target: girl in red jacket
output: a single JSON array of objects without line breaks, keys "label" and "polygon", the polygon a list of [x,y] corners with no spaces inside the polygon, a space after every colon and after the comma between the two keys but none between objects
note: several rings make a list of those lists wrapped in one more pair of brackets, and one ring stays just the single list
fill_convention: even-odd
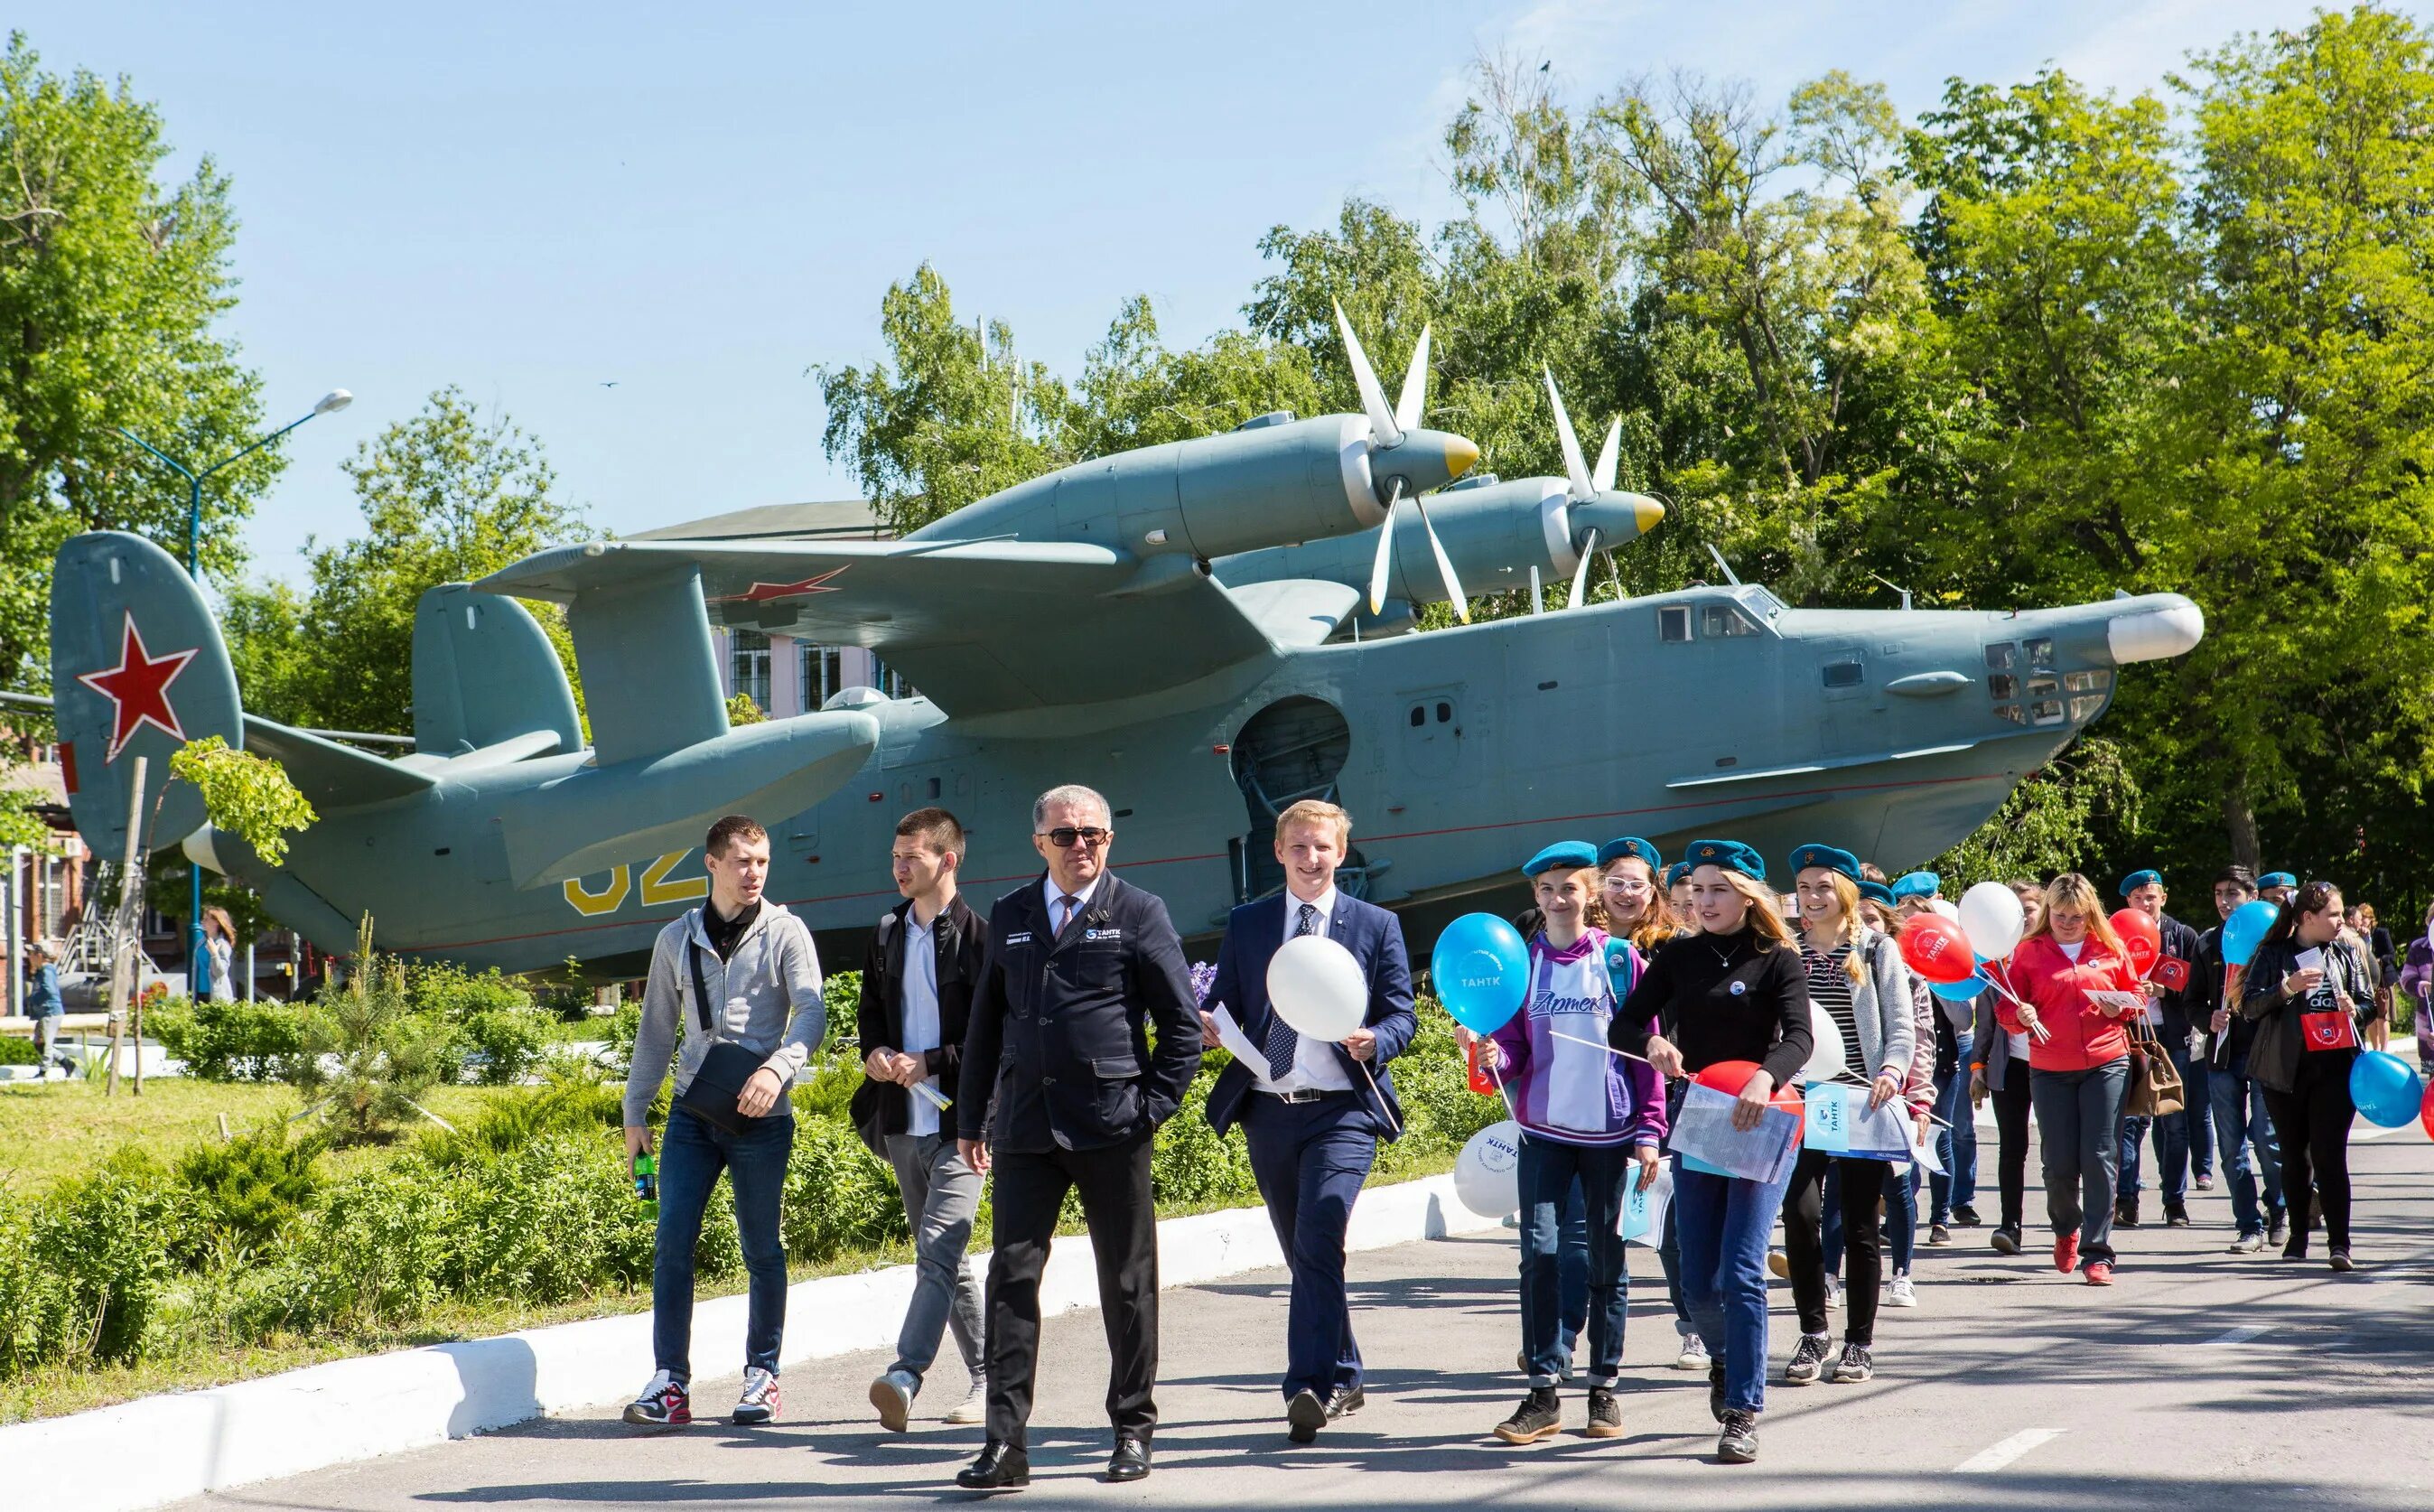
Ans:
[{"label": "girl in red jacket", "polygon": [[1995,1013],[2005,1030],[2031,1034],[2031,1099],[2040,1134],[2056,1268],[2065,1274],[2083,1264],[2088,1285],[2112,1284],[2115,1255],[2110,1240],[2118,1171],[2118,1129],[2130,1065],[2125,1015],[2143,1011],[2143,990],[2092,885],[2078,873],[2064,873],[2048,885],[2039,928],[2021,941],[2010,964],[2007,980],[2022,1003],[2001,1002]]}]

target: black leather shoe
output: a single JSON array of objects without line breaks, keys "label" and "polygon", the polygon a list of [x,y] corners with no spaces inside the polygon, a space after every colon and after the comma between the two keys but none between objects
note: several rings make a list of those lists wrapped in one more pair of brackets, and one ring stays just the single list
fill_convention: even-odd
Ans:
[{"label": "black leather shoe", "polygon": [[1330,1415],[1327,1407],[1313,1391],[1305,1388],[1294,1395],[1288,1402],[1285,1415],[1291,1442],[1303,1445],[1314,1442],[1321,1428],[1329,1420]]},{"label": "black leather shoe", "polygon": [[1351,1415],[1365,1405],[1365,1392],[1360,1385],[1339,1388],[1326,1403],[1326,1417],[1330,1422]]},{"label": "black leather shoe", "polygon": [[965,1489],[993,1490],[1024,1486],[1029,1483],[1027,1451],[1002,1440],[988,1439],[975,1462],[956,1475],[956,1484]]},{"label": "black leather shoe", "polygon": [[1150,1445],[1147,1440],[1128,1435],[1119,1435],[1108,1465],[1106,1478],[1110,1483],[1123,1483],[1137,1481],[1146,1477],[1151,1468]]}]

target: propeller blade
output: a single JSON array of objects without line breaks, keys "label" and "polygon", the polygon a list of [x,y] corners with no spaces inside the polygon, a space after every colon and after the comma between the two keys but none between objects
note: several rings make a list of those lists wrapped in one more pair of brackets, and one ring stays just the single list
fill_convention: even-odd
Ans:
[{"label": "propeller blade", "polygon": [[1587,533],[1571,584],[1568,607],[1574,609],[1582,607],[1585,597],[1586,583],[1596,550],[1599,539],[1599,532],[1592,527]]},{"label": "propeller blade", "polygon": [[1613,490],[1619,465],[1620,421],[1619,416],[1610,426],[1591,475],[1591,486],[1597,493]]},{"label": "propeller blade", "polygon": [[1334,315],[1363,408],[1371,425],[1373,441],[1381,448],[1390,448],[1400,443],[1403,434],[1388,405],[1378,377],[1338,301],[1334,305]]},{"label": "propeller blade", "polygon": [[1414,348],[1395,411],[1395,421],[1399,428],[1409,430],[1418,426],[1422,416],[1428,382],[1428,363],[1431,341],[1431,326],[1424,324],[1423,331]]},{"label": "propeller blade", "polygon": [[1379,541],[1369,586],[1368,604],[1373,616],[1381,614],[1393,555],[1393,538],[1396,521],[1396,509],[1403,493],[1403,479],[1398,475],[1394,482],[1386,507],[1386,518],[1379,528]]},{"label": "propeller blade", "polygon": [[1594,487],[1576,435],[1549,368],[1542,368],[1557,427],[1566,467],[1568,486],[1570,497],[1578,502],[1593,498],[1597,490]]},{"label": "propeller blade", "polygon": [[1433,528],[1423,499],[1414,494],[1414,501],[1419,511],[1431,551],[1458,619],[1464,626],[1470,623],[1466,597],[1449,558]]}]

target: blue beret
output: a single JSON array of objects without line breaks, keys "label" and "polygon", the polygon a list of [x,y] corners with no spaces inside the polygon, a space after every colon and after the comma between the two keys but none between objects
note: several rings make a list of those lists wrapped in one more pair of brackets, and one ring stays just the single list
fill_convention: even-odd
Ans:
[{"label": "blue beret", "polygon": [[1595,848],[1583,841],[1561,841],[1547,846],[1526,862],[1522,868],[1524,876],[1534,877],[1546,871],[1559,868],[1567,869],[1592,868],[1598,865],[1598,853]]},{"label": "blue beret", "polygon": [[1859,890],[1863,900],[1890,908],[1895,905],[1896,900],[1891,887],[1884,883],[1863,879],[1859,882]]},{"label": "blue beret", "polygon": [[1890,887],[1895,900],[1916,897],[1933,897],[1940,893],[1940,879],[1935,872],[1917,870],[1906,874],[1894,881]]},{"label": "blue beret", "polygon": [[2257,879],[2258,888],[2277,886],[2282,887],[2294,888],[2298,886],[2298,882],[2294,875],[2287,872],[2276,871],[2264,874]]},{"label": "blue beret", "polygon": [[2158,871],[2151,868],[2134,871],[2122,878],[2118,885],[2119,895],[2126,899],[2140,887],[2150,885],[2161,885],[2163,881]]},{"label": "blue beret", "polygon": [[1794,874],[1812,868],[1821,868],[1843,875],[1856,883],[1861,880],[1860,865],[1857,857],[1844,850],[1819,844],[1805,844],[1794,849],[1790,857],[1791,868]]},{"label": "blue beret", "polygon": [[1766,876],[1763,859],[1757,850],[1740,842],[1730,840],[1708,839],[1695,841],[1686,850],[1685,860],[1694,867],[1712,865],[1730,870],[1738,871],[1762,883]]},{"label": "blue beret", "polygon": [[1654,873],[1662,867],[1660,853],[1648,840],[1636,836],[1625,836],[1608,842],[1598,850],[1596,863],[1601,868],[1611,866],[1615,861],[1633,855],[1645,862]]},{"label": "blue beret", "polygon": [[1664,875],[1664,885],[1669,889],[1686,878],[1691,869],[1688,861],[1677,862],[1666,868]]}]

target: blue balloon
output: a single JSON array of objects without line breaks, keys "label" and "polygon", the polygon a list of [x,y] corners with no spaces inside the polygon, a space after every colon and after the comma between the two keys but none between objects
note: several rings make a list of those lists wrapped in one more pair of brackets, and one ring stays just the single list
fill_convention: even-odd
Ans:
[{"label": "blue balloon", "polygon": [[1451,1017],[1475,1034],[1488,1035],[1502,1027],[1521,1006],[1529,988],[1530,969],[1527,946],[1517,930],[1502,919],[1487,913],[1469,913],[1455,919],[1440,934],[1431,955],[1431,979],[1437,994]]},{"label": "blue balloon", "polygon": [[1929,983],[1929,989],[1937,997],[1955,1002],[1969,1001],[1989,988],[1991,983],[1981,974],[1975,974],[1956,983]]},{"label": "blue balloon", "polygon": [[2417,1119],[2425,1090],[2418,1073],[2398,1057],[2386,1052],[2365,1051],[2358,1055],[2353,1064],[2350,1078],[2351,1098],[2360,1116],[2381,1127],[2400,1127]]},{"label": "blue balloon", "polygon": [[2280,905],[2259,899],[2241,905],[2226,919],[2220,930],[2220,942],[2223,959],[2228,965],[2242,966],[2249,964],[2258,944],[2279,917]]}]

